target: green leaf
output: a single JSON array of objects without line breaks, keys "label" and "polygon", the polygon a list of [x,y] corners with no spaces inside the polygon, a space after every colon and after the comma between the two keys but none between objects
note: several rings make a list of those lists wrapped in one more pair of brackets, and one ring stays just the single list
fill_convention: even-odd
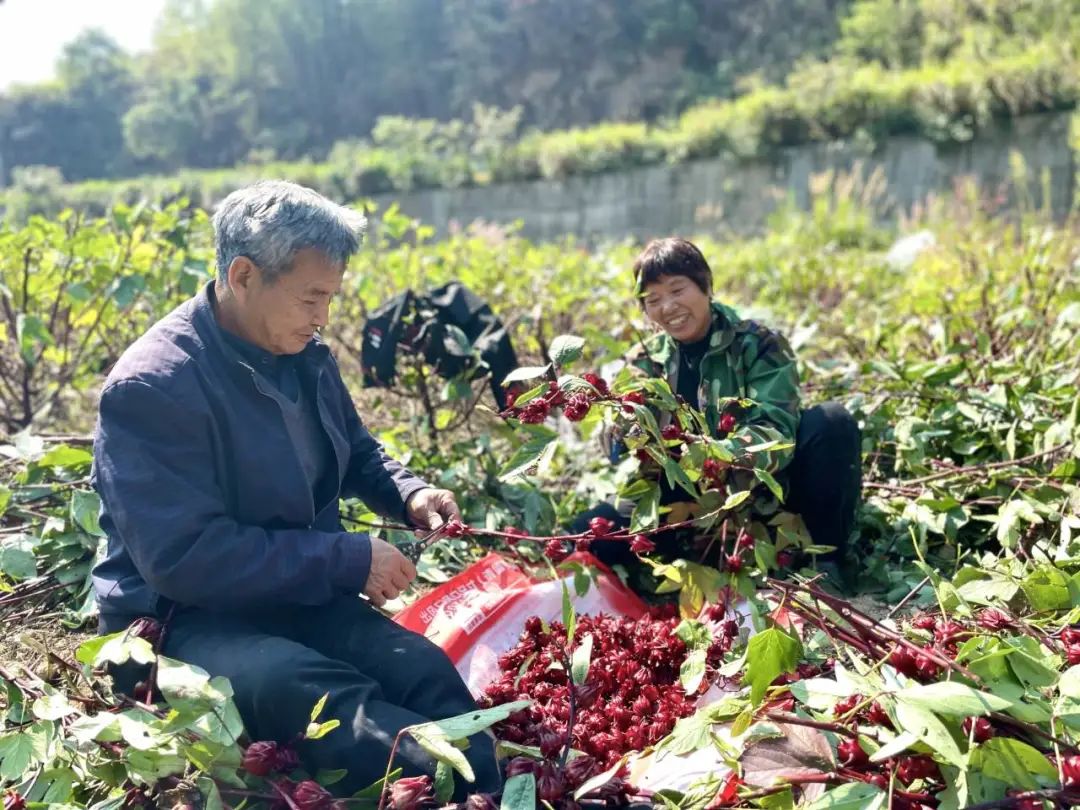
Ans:
[{"label": "green leaf", "polygon": [[1068,609],[1072,604],[1068,586],[1068,579],[1064,572],[1052,565],[1042,565],[1022,580],[1021,587],[1033,608],[1040,612]]},{"label": "green leaf", "polygon": [[876,751],[869,757],[872,762],[881,762],[897,755],[908,749],[920,740],[919,736],[913,733],[905,731],[901,731],[897,736],[886,742]]},{"label": "green leaf", "polygon": [[141,664],[150,664],[155,658],[155,654],[149,642],[144,639],[132,636],[127,638],[126,630],[93,639],[80,646],[76,660],[99,668],[107,663],[120,664],[133,660]]},{"label": "green leaf", "polygon": [[658,527],[659,522],[659,512],[660,490],[659,485],[649,482],[647,491],[637,501],[631,517],[630,533],[645,531]]},{"label": "green leaf", "polygon": [[303,737],[308,740],[315,740],[320,739],[340,726],[340,720],[336,719],[332,719],[321,723],[310,722]]},{"label": "green leaf", "polygon": [[76,448],[65,444],[61,444],[50,451],[37,461],[37,465],[44,468],[67,467],[83,467],[92,463],[92,455],[90,451],[84,448]]},{"label": "green leaf", "polygon": [[314,706],[310,714],[309,719],[310,723],[315,723],[324,709],[328,699],[328,691],[320,698]]},{"label": "green leaf", "polygon": [[500,810],[536,810],[536,789],[535,778],[532,773],[525,773],[516,775],[507,780],[503,788]]},{"label": "green leaf", "polygon": [[699,687],[706,672],[707,653],[705,649],[698,648],[690,651],[684,660],[680,668],[680,683],[687,694],[694,694]]},{"label": "green leaf", "polygon": [[99,516],[101,504],[100,499],[96,492],[90,491],[77,490],[72,493],[71,508],[71,519],[88,534],[97,537],[104,537],[105,535],[99,524]]},{"label": "green leaf", "polygon": [[433,782],[435,799],[442,805],[448,804],[453,794],[454,784],[453,769],[446,763],[441,761],[436,764],[436,770]]},{"label": "green leaf", "polygon": [[576,627],[576,615],[570,595],[565,580],[560,581],[562,592],[562,619],[566,634],[566,644],[568,648],[573,644]]},{"label": "green leaf", "polygon": [[784,499],[783,489],[780,485],[770,473],[763,469],[755,468],[754,471],[755,477],[766,485],[776,498],[782,502]]},{"label": "green leaf", "polygon": [[53,734],[54,726],[51,721],[38,721],[28,727],[0,736],[0,783],[15,783],[22,782],[27,770],[44,762],[48,754],[49,741]]},{"label": "green leaf", "polygon": [[577,788],[574,793],[574,799],[579,800],[583,797],[611,781],[625,764],[623,759],[619,759],[611,768],[588,779]]},{"label": "green leaf", "polygon": [[935,714],[922,706],[897,699],[895,707],[895,711],[898,728],[915,735],[945,761],[962,768],[965,766],[965,759],[949,730]]},{"label": "green leaf", "polygon": [[4,485],[0,485],[0,518],[4,514],[11,499],[12,493],[10,489]]},{"label": "green leaf", "polygon": [[583,338],[572,335],[560,335],[553,340],[549,348],[549,354],[556,366],[563,367],[580,358],[585,342]]},{"label": "green leaf", "polygon": [[854,690],[832,678],[809,678],[792,683],[789,688],[793,696],[801,703],[815,710],[822,711],[831,709],[840,698],[845,698],[853,694]]},{"label": "green leaf", "polygon": [[727,497],[721,508],[725,511],[730,511],[735,509],[749,498],[751,494],[751,490],[743,490],[731,493]]},{"label": "green leaf", "polygon": [[1062,673],[1057,685],[1058,691],[1060,695],[1076,699],[1080,699],[1080,666],[1073,666],[1066,670]]},{"label": "green leaf", "polygon": [[698,493],[696,488],[687,476],[685,471],[670,457],[664,455],[662,464],[667,480],[669,486],[672,490],[677,486],[681,487],[692,498],[696,500]]},{"label": "green leaf", "polygon": [[897,692],[895,697],[911,704],[921,706],[939,715],[962,717],[982,715],[992,711],[1005,711],[1013,705],[1012,701],[973,688],[960,683],[949,681],[913,686]]},{"label": "green leaf", "polygon": [[339,782],[348,775],[347,769],[319,769],[314,778],[316,782],[325,787],[333,785]]},{"label": "green leaf", "polygon": [[217,783],[213,779],[203,776],[198,778],[197,785],[204,798],[203,805],[203,810],[223,810],[224,806]]},{"label": "green leaf", "polygon": [[41,696],[34,701],[31,707],[33,714],[41,720],[58,720],[69,715],[78,713],[77,709],[72,705],[64,694],[54,693]]},{"label": "green leaf", "polygon": [[225,678],[211,678],[209,674],[200,667],[160,655],[157,662],[157,684],[163,696],[170,706],[180,711],[189,710],[203,712],[223,706],[231,696],[231,690]]},{"label": "green leaf", "polygon": [[751,685],[751,703],[755,706],[760,703],[772,681],[782,673],[794,671],[802,654],[802,646],[799,640],[774,627],[765,630],[751,637],[747,647],[745,681]]},{"label": "green leaf", "polygon": [[431,725],[437,727],[449,740],[460,740],[481,732],[495,723],[504,720],[512,714],[531,705],[531,700],[520,700],[507,703],[495,707],[470,712],[422,725]]},{"label": "green leaf", "polygon": [[887,794],[875,786],[861,782],[849,782],[828,790],[817,799],[810,803],[802,806],[806,810],[876,810],[885,806],[888,800]]},{"label": "green leaf", "polygon": [[475,776],[471,765],[460,749],[455,747],[444,731],[434,723],[426,723],[406,728],[408,732],[424,750],[439,762],[445,763],[459,772],[469,782],[475,781]]},{"label": "green leaf", "polygon": [[540,466],[546,457],[550,457],[554,452],[557,445],[557,438],[545,435],[534,437],[517,448],[499,475],[499,480],[505,482],[522,475],[527,474],[531,468]]},{"label": "green leaf", "polygon": [[1035,789],[1039,786],[1033,775],[1041,775],[1052,781],[1057,780],[1057,771],[1044,755],[1028,744],[1012,738],[996,737],[975,748],[972,757],[972,767],[982,771],[985,775],[999,780],[1011,786],[1026,789]]},{"label": "green leaf", "polygon": [[590,634],[584,637],[572,655],[571,664],[571,677],[574,684],[581,685],[585,683],[587,678],[591,657],[593,642],[593,636]]},{"label": "green leaf", "polygon": [[512,382],[529,380],[544,376],[551,367],[548,365],[542,366],[520,367],[509,373],[503,380],[502,384],[505,386]]},{"label": "green leaf", "polygon": [[34,554],[31,550],[17,546],[10,542],[0,546],[0,574],[12,580],[18,581],[30,579],[36,576],[36,559]]},{"label": "green leaf", "polygon": [[690,649],[708,648],[712,641],[712,636],[707,626],[701,621],[694,619],[683,619],[674,629],[675,636],[685,643]]}]

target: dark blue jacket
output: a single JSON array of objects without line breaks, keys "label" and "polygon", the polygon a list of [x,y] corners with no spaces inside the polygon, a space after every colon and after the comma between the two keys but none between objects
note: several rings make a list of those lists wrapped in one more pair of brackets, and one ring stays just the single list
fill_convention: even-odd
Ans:
[{"label": "dark blue jacket", "polygon": [[323,476],[323,485],[314,494],[290,440],[277,402],[264,392],[267,383],[226,341],[212,311],[212,283],[156,324],[126,351],[103,385],[94,448],[93,482],[102,499],[101,527],[107,534],[107,555],[92,574],[100,611],[115,616],[162,614],[162,596],[174,603],[218,610],[247,609],[278,603],[320,604],[343,592],[358,594],[365,586],[372,552],[367,535],[343,531],[339,516],[339,498],[356,496],[381,515],[402,521],[407,497],[427,485],[389,457],[361,422],[332,355],[319,339],[312,340],[299,357],[300,380],[316,392],[318,411],[332,447],[337,474]]}]

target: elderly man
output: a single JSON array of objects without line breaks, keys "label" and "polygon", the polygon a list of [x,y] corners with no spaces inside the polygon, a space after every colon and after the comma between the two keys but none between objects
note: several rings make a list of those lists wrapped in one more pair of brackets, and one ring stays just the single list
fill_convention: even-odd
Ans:
[{"label": "elderly man", "polygon": [[[331,299],[340,290],[346,263],[360,246],[364,217],[294,184],[264,181],[226,197],[214,217],[217,277],[128,348],[106,382],[100,399],[93,480],[102,500],[101,526],[108,536],[107,555],[93,573],[103,632],[120,631],[137,617],[168,618],[162,652],[231,680],[238,708],[253,739],[289,741],[305,728],[312,706],[328,693],[324,718],[339,718],[341,726],[320,740],[301,742],[299,753],[308,770],[346,768],[349,774],[336,788],[348,793],[382,777],[393,739],[403,726],[471,711],[476,704],[448,658],[433,643],[394,624],[376,608],[399,594],[415,576],[414,566],[384,540],[345,531],[339,519],[339,498],[354,495],[388,518],[431,529],[459,514],[451,492],[430,487],[388,456],[360,421],[334,359],[318,334],[327,322]],[[476,735],[467,753],[478,778],[471,790],[498,790],[500,778],[489,736]],[[395,760],[409,774],[434,773],[434,761],[406,739]]]}]

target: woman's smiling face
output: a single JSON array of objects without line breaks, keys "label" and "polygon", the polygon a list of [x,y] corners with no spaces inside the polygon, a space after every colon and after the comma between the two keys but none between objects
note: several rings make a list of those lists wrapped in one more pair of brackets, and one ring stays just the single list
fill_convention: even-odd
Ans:
[{"label": "woman's smiling face", "polygon": [[680,275],[666,275],[647,285],[642,296],[642,300],[647,317],[680,343],[692,343],[705,337],[711,325],[710,297],[690,278]]}]

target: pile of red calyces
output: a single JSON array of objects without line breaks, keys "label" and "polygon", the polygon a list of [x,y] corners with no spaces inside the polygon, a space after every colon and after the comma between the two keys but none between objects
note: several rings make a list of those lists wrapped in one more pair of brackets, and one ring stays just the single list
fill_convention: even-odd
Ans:
[{"label": "pile of red calyces", "polygon": [[[677,618],[651,616],[635,619],[603,615],[579,617],[576,639],[591,635],[594,642],[586,683],[574,687],[575,711],[571,734],[573,748],[588,755],[601,770],[612,766],[623,754],[644,748],[667,736],[678,719],[694,712],[694,698],[686,694],[679,682],[679,671],[687,653],[686,645],[672,633],[679,622]],[[493,706],[521,699],[533,700],[533,704],[494,727],[496,736],[509,742],[539,747],[544,757],[554,760],[565,747],[570,710],[570,683],[566,669],[560,666],[565,659],[565,628],[557,621],[545,630],[542,620],[531,616],[517,645],[499,658],[501,676],[486,689],[483,704]]]}]

